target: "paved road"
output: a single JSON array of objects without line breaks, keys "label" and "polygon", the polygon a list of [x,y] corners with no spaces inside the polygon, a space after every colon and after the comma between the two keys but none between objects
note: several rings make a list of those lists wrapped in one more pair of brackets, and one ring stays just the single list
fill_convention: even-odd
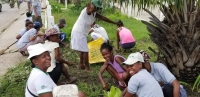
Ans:
[{"label": "paved road", "polygon": [[4,4],[3,4],[2,8],[2,12],[0,12],[0,23],[1,21],[0,28],[0,34],[17,19],[25,12],[26,9],[27,11],[27,4],[28,3],[24,2],[20,5],[20,9],[17,8],[17,4],[16,3],[14,8],[10,8],[10,7],[8,3]]},{"label": "paved road", "polygon": [[[28,3],[24,2],[19,6],[22,8],[18,9],[16,5],[15,8],[13,8],[11,9],[8,4],[5,4],[4,3],[2,12],[0,12],[0,30],[5,29],[5,30],[0,32],[0,50],[4,49],[9,45],[16,41],[15,37],[18,33],[25,25],[24,19],[26,18],[25,13],[27,8],[27,4]],[[25,59],[26,61],[26,57],[23,57],[19,52],[13,53],[7,53],[12,50],[16,50],[17,49],[16,44],[11,47],[10,48],[10,49],[6,51],[6,54],[0,55],[0,76],[4,75],[6,73],[7,69],[13,67],[19,63],[24,61]]]}]

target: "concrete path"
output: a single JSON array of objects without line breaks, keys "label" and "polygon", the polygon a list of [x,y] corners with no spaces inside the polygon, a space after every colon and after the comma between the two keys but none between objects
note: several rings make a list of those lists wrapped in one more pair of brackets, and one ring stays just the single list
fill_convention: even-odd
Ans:
[{"label": "concrete path", "polygon": [[[8,4],[3,4],[3,9],[1,13],[0,11],[0,22],[1,20],[0,28],[1,32],[0,37],[0,50],[4,49],[8,46],[16,41],[16,39],[15,37],[19,32],[25,25],[24,19],[26,18],[25,13],[27,9],[27,4],[28,3],[24,2],[20,5],[20,9],[18,9],[16,5],[12,10]],[[6,73],[8,68],[14,67],[17,64],[26,60],[26,57],[24,57],[18,52],[13,53],[9,53],[9,51],[17,50],[16,44],[15,44],[7,50],[5,54],[1,55],[0,56],[0,77]]]}]

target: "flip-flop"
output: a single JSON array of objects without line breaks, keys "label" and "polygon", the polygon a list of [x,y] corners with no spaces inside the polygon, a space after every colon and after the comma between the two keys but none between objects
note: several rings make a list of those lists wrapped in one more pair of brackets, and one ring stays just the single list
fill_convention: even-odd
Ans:
[{"label": "flip-flop", "polygon": [[65,84],[71,84],[75,82],[77,80],[76,77],[71,77],[70,79],[72,80],[70,81],[61,82],[60,84],[64,85]]}]

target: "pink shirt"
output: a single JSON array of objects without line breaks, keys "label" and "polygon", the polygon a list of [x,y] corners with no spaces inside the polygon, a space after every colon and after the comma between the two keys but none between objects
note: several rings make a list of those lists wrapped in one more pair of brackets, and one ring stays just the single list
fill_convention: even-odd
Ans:
[{"label": "pink shirt", "polygon": [[118,29],[121,30],[119,32],[119,36],[122,44],[127,43],[135,42],[135,40],[133,36],[131,31],[128,29],[124,27],[120,27],[121,29],[122,30]]}]

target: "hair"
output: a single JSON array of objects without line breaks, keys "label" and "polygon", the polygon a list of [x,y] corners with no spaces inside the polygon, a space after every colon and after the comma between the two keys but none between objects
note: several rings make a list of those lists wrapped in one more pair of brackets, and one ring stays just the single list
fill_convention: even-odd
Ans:
[{"label": "hair", "polygon": [[124,26],[122,21],[120,19],[117,23],[118,28],[119,27]]},{"label": "hair", "polygon": [[114,50],[113,49],[113,47],[107,43],[103,43],[101,46],[100,51],[102,51],[104,49],[108,49],[110,51]]},{"label": "hair", "polygon": [[27,21],[25,25],[27,27],[29,25],[34,23],[30,21],[29,21]]},{"label": "hair", "polygon": [[31,13],[29,12],[27,12],[26,15],[27,17],[31,17]]},{"label": "hair", "polygon": [[30,58],[31,64],[32,62],[31,67],[34,68],[35,66],[35,65],[32,60],[36,58],[36,56],[34,56]]},{"label": "hair", "polygon": [[65,19],[60,19],[59,22],[61,24],[66,24],[66,23]]}]

